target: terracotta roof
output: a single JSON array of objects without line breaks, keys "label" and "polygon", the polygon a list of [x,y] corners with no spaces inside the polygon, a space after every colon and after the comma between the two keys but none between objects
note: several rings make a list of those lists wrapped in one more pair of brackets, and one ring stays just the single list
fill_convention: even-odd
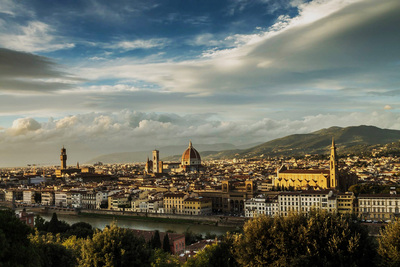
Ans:
[{"label": "terracotta roof", "polygon": [[188,198],[183,201],[185,202],[189,201],[193,201],[206,202],[211,201],[211,199],[209,198]]},{"label": "terracotta roof", "polygon": [[190,141],[189,146],[182,155],[182,162],[189,161],[192,159],[202,160],[201,159],[199,152],[193,147],[191,142]]},{"label": "terracotta roof", "polygon": [[185,196],[185,194],[183,193],[166,193],[165,195],[164,193],[164,198],[167,197],[172,197],[181,198]]},{"label": "terracotta roof", "polygon": [[329,170],[321,169],[312,170],[300,169],[292,169],[288,170],[280,171],[280,173],[295,173],[312,174],[330,174],[330,172]]},{"label": "terracotta roof", "polygon": [[364,197],[375,198],[400,198],[400,195],[394,194],[361,194],[357,197],[360,198]]}]

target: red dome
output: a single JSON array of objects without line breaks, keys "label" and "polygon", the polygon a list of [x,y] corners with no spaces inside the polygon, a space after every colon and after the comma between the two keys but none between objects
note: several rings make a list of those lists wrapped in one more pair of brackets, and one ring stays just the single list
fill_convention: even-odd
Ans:
[{"label": "red dome", "polygon": [[182,165],[200,165],[201,163],[201,158],[199,152],[193,147],[191,142],[189,142],[189,146],[182,155]]}]

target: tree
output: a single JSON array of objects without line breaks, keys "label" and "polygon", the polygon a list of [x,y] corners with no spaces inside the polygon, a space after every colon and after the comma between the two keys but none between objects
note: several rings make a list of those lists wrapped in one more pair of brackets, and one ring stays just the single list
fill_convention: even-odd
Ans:
[{"label": "tree", "polygon": [[167,231],[164,236],[163,242],[163,246],[162,246],[164,251],[167,252],[171,253],[171,251],[169,239]]},{"label": "tree", "polygon": [[155,249],[154,254],[152,257],[151,266],[154,267],[176,267],[180,266],[179,258],[175,255],[171,255],[170,253],[166,252],[165,252],[161,249],[157,248],[159,249]]},{"label": "tree", "polygon": [[151,248],[155,249],[160,248],[161,248],[161,244],[160,235],[158,230],[156,230],[150,241],[150,244]]},{"label": "tree", "polygon": [[27,237],[27,236],[34,230],[18,219],[15,214],[13,210],[0,210],[0,266],[39,266],[39,259]]},{"label": "tree", "polygon": [[83,243],[82,250],[82,258],[79,263],[80,266],[117,266],[121,267],[126,266],[150,266],[150,261],[151,251],[148,247],[144,239],[137,237],[134,232],[128,229],[119,228],[114,223],[109,227],[107,227],[102,231],[97,230],[92,239],[88,239]]},{"label": "tree", "polygon": [[73,253],[74,257],[76,260],[76,262],[80,262],[82,260],[81,253],[83,245],[86,240],[82,238],[78,238],[74,235],[70,236],[62,242],[62,245]]},{"label": "tree", "polygon": [[239,265],[235,259],[231,249],[232,244],[232,240],[230,236],[227,236],[223,241],[219,243],[215,243],[211,245],[207,245],[204,249],[200,251],[193,257],[188,259],[185,266],[190,267],[202,267],[206,266],[213,267],[211,266],[226,267],[234,267]]},{"label": "tree", "polygon": [[188,227],[183,234],[185,235],[185,243],[188,245],[192,244],[201,240],[203,240],[202,234],[194,234],[193,231],[191,231],[189,227]]},{"label": "tree", "polygon": [[47,231],[48,227],[48,225],[49,223],[45,221],[46,220],[39,215],[36,215],[35,220],[35,226],[38,230],[39,231]]},{"label": "tree", "polygon": [[50,221],[46,230],[46,231],[50,232],[54,234],[60,233],[64,233],[69,230],[70,227],[69,224],[63,221],[59,221],[56,213],[53,213],[52,217]]},{"label": "tree", "polygon": [[380,234],[380,238],[378,238],[378,245],[377,252],[379,256],[379,265],[384,266],[400,266],[400,222],[397,218],[394,222],[388,224],[385,228],[381,230]]},{"label": "tree", "polygon": [[36,252],[40,258],[40,266],[47,267],[55,266],[60,267],[70,267],[75,266],[76,262],[76,258],[72,250],[70,250],[63,246],[60,242],[60,235],[54,236],[50,233],[44,235],[40,235],[37,230],[34,235],[29,236],[30,241],[33,245]]},{"label": "tree", "polygon": [[247,266],[265,266],[269,265],[282,266],[371,266],[372,257],[374,256],[372,242],[368,236],[367,230],[359,224],[355,222],[349,217],[323,212],[311,212],[309,215],[293,214],[287,217],[258,217],[246,223],[244,227],[244,233],[240,235],[235,235],[234,248],[234,253],[240,265]]},{"label": "tree", "polygon": [[94,233],[94,231],[93,227],[89,224],[85,222],[79,222],[71,225],[69,229],[66,233],[66,236],[75,236],[78,238],[83,238],[92,237]]}]

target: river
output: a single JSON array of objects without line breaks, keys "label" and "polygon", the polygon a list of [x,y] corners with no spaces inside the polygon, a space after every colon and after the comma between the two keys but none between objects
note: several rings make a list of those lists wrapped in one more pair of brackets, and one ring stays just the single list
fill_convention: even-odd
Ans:
[{"label": "river", "polygon": [[[119,227],[142,230],[159,230],[160,232],[164,232],[168,230],[171,230],[177,233],[182,233],[188,229],[196,234],[201,234],[204,236],[208,233],[212,234],[221,235],[225,234],[226,232],[235,230],[235,227],[225,227],[210,225],[205,225],[185,223],[154,222],[150,221],[145,221],[127,218],[118,218],[117,223]],[[104,229],[104,227],[111,224],[114,218],[110,217],[92,217],[81,215],[69,215],[57,214],[59,220],[62,220],[70,224],[73,224],[79,222],[85,222],[91,224],[94,228]],[[39,215],[48,221],[50,221],[52,214],[50,213],[48,214]]]}]

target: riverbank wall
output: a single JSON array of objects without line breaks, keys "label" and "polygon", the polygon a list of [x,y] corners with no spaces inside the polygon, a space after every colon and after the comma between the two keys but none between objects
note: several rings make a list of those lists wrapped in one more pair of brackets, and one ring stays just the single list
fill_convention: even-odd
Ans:
[{"label": "riverbank wall", "polygon": [[133,212],[129,212],[105,210],[94,210],[82,209],[80,213],[85,215],[104,216],[117,216],[130,217],[140,219],[170,220],[177,221],[185,221],[193,223],[206,224],[214,225],[219,226],[242,226],[246,220],[246,218],[240,217],[232,217],[215,215],[211,215],[207,216],[203,215],[196,216],[175,214],[151,213]]},{"label": "riverbank wall", "polygon": [[[98,217],[122,217],[137,220],[163,221],[167,221],[179,223],[188,223],[231,227],[242,226],[247,219],[242,217],[237,217],[217,215],[200,215],[196,216],[190,215],[170,214],[158,213],[131,212],[127,211],[100,210],[88,209],[75,209],[62,207],[48,206],[37,206],[16,204],[14,208],[20,209],[25,208],[30,212],[33,212],[39,214],[50,214],[54,212],[58,214],[78,216],[80,215]],[[13,208],[12,202],[0,202],[0,206]]]}]

